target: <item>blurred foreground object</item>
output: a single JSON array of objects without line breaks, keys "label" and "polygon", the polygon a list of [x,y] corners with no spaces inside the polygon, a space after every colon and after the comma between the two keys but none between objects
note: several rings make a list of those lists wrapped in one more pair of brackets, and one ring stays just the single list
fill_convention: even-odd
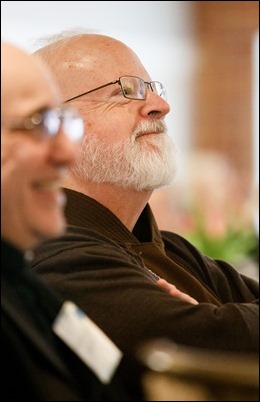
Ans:
[{"label": "blurred foreground object", "polygon": [[138,357],[146,369],[143,378],[143,385],[146,399],[150,401],[254,401],[259,401],[259,363],[257,355],[246,355],[213,351],[177,345],[169,341],[161,339],[149,342],[144,344],[138,351]]}]

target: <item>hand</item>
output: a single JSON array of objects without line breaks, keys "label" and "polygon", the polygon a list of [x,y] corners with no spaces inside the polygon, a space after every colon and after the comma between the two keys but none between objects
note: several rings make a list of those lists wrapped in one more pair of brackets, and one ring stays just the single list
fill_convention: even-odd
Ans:
[{"label": "hand", "polygon": [[187,294],[182,292],[176,288],[176,286],[170,283],[165,280],[160,278],[157,282],[157,285],[164,289],[166,291],[172,296],[178,298],[183,301],[185,301],[191,304],[197,305],[198,303],[199,302]]}]

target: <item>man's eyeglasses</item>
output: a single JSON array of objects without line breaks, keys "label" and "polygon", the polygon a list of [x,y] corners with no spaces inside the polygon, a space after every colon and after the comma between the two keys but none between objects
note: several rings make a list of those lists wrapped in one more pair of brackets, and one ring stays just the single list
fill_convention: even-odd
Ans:
[{"label": "man's eyeglasses", "polygon": [[69,139],[74,142],[82,139],[84,132],[84,122],[82,117],[75,109],[68,107],[64,108],[46,108],[37,112],[32,115],[21,120],[10,122],[5,123],[1,122],[1,125],[10,130],[26,130],[30,131],[33,130],[43,136],[47,138],[51,138],[58,134],[61,127]]},{"label": "man's eyeglasses", "polygon": [[137,100],[145,100],[147,95],[147,88],[158,95],[164,99],[166,99],[166,92],[163,86],[160,82],[156,81],[147,82],[138,77],[134,76],[123,76],[116,80],[108,83],[88,91],[81,94],[73,97],[65,101],[65,103],[71,101],[80,97],[98,90],[111,85],[118,84],[120,85],[121,91],[124,97],[128,99]]}]

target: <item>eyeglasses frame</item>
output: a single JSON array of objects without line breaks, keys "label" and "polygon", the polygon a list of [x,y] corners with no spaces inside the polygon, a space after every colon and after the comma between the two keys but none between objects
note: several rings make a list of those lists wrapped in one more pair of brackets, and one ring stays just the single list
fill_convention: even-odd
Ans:
[{"label": "eyeglasses frame", "polygon": [[[32,113],[31,115],[23,118],[19,118],[15,121],[11,123],[9,122],[6,123],[1,121],[1,126],[9,130],[15,131],[22,130],[26,130],[28,131],[33,130],[38,128],[43,121],[43,117],[44,113],[50,111],[55,110],[60,117],[61,119],[62,115],[62,112],[65,111],[72,109],[75,113],[75,115],[77,115],[83,120],[82,116],[78,113],[76,109],[65,106],[61,106],[59,107],[55,107],[53,108],[49,107],[45,107]],[[52,138],[57,135],[60,129],[60,126],[58,130],[54,135],[48,134],[50,135],[45,135],[47,139],[48,138]],[[61,120],[60,123],[62,123]]]},{"label": "eyeglasses frame", "polygon": [[83,96],[93,92],[111,85],[118,84],[120,85],[123,96],[128,99],[135,100],[146,100],[147,90],[144,98],[135,98],[128,96],[125,95],[121,82],[121,79],[129,77],[130,78],[136,78],[140,80],[150,88],[153,93],[154,91],[151,84],[155,83],[159,83],[162,87],[163,91],[164,89],[164,88],[161,82],[157,81],[153,81],[149,82],[145,81],[139,77],[135,76],[125,75],[127,76],[123,76],[119,77],[119,79],[112,81],[108,83],[95,88],[85,92],[79,95],[73,97],[63,102],[65,103],[69,102]]}]

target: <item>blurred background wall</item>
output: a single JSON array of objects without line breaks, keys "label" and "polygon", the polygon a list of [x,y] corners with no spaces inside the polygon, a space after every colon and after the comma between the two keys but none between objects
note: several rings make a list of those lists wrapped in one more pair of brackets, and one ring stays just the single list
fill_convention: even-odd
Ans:
[{"label": "blurred background wall", "polygon": [[[1,24],[2,38],[14,43],[30,51],[36,50],[35,39],[69,29],[83,28],[92,32],[113,36],[129,45],[139,56],[153,79],[163,82],[167,90],[171,111],[167,118],[169,132],[174,140],[179,151],[177,156],[178,168],[176,184],[168,189],[156,191],[151,199],[159,224],[162,228],[184,232],[188,232],[179,218],[189,203],[202,201],[191,201],[191,184],[196,183],[198,174],[208,172],[206,180],[212,185],[198,192],[202,195],[214,190],[215,204],[227,207],[239,214],[251,214],[254,221],[254,228],[258,231],[259,131],[259,1],[253,1],[101,1],[1,1]],[[189,186],[188,190],[178,199],[175,185],[183,183]],[[183,187],[179,185],[178,194],[183,193]],[[214,217],[214,224],[218,227],[219,223]],[[206,160],[210,161],[210,166],[205,164]],[[239,202],[232,207],[234,200]],[[236,219],[233,215],[228,213],[232,219]],[[214,209],[211,203],[209,209]],[[216,186],[220,193],[216,193]]]}]

